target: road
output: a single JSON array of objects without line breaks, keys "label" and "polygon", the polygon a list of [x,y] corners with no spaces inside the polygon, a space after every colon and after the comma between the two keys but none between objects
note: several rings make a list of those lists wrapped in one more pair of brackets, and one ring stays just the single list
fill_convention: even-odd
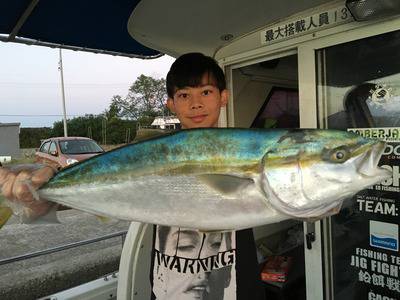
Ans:
[{"label": "road", "polygon": [[[116,237],[111,239],[80,247],[4,265],[0,265],[0,299],[13,300],[34,299],[48,295],[98,278],[105,274],[118,270],[119,259],[122,248],[122,237]],[[129,222],[113,220],[102,221],[97,217],[71,209],[58,212],[60,224],[33,225],[21,224],[14,218],[0,230],[0,260],[62,245],[98,237],[112,233],[127,230],[129,226]]]}]

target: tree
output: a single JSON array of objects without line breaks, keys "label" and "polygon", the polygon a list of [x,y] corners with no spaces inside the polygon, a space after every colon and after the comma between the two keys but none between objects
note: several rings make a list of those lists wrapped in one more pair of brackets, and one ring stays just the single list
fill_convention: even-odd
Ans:
[{"label": "tree", "polygon": [[20,128],[20,136],[19,134],[20,142],[20,147],[23,148],[37,148],[41,145],[41,140],[45,139],[51,136],[52,129],[48,127],[44,127],[40,128]]},{"label": "tree", "polygon": [[119,144],[132,142],[136,136],[136,122],[129,120],[124,120],[117,118],[113,118],[107,121],[107,135],[106,140],[107,144]]},{"label": "tree", "polygon": [[[67,119],[68,133],[69,136],[77,136],[90,137],[98,142],[102,142],[102,121],[104,120],[104,116],[100,115],[87,114],[82,117],[78,117],[71,119]],[[53,124],[52,136],[64,136],[63,126],[63,121],[58,121]]]},{"label": "tree", "polygon": [[103,114],[107,120],[111,120],[113,118],[117,118],[119,117],[121,112],[121,108],[120,103],[122,102],[122,98],[120,95],[116,95],[111,99],[111,103],[108,110],[105,110]]},{"label": "tree", "polygon": [[[68,129],[68,136],[80,136],[92,138],[99,143],[114,144],[130,143],[136,137],[136,121],[124,120],[114,116],[106,119],[104,115],[96,115],[88,114],[82,117],[76,117],[67,121]],[[52,136],[63,136],[63,121],[59,121],[54,123],[52,131]],[[111,115],[111,109],[105,112]]]},{"label": "tree", "polygon": [[166,83],[165,78],[157,79],[142,74],[134,82],[129,89],[128,95],[124,99],[120,96],[114,96],[111,101],[110,109],[111,111],[111,106],[115,106],[115,110],[118,110],[118,116],[140,121],[145,121],[147,123],[158,115],[165,115],[169,113],[165,105],[165,103],[167,96],[165,87]]}]

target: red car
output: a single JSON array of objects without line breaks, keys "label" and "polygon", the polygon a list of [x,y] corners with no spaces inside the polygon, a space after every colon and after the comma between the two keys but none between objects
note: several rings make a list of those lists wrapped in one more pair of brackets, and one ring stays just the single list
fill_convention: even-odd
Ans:
[{"label": "red car", "polygon": [[84,137],[54,137],[42,141],[41,146],[35,154],[35,162],[51,165],[56,168],[60,169],[104,152],[104,150],[92,139]]}]

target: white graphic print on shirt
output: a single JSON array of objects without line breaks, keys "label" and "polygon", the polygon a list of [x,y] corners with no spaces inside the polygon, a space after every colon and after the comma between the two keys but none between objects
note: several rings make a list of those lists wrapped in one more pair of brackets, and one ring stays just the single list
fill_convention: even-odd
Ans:
[{"label": "white graphic print on shirt", "polygon": [[195,299],[232,300],[236,300],[236,283],[235,264],[236,260],[235,237],[234,232],[222,232],[202,233],[192,229],[186,229],[175,227],[157,226],[155,243],[153,277],[153,292],[157,300],[190,300]]}]

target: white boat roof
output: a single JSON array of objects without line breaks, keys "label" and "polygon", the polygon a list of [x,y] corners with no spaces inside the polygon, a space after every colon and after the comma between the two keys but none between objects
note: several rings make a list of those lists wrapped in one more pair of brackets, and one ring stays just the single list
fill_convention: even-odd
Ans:
[{"label": "white boat roof", "polygon": [[[172,0],[141,0],[135,8],[128,21],[128,33],[136,40],[148,47],[175,57],[186,52],[201,52],[212,56],[222,47],[236,39],[253,31],[274,23],[286,18],[315,7],[333,1],[321,0],[250,0],[246,1],[240,0],[210,0],[194,1]],[[227,41],[223,38],[232,37]]]}]

